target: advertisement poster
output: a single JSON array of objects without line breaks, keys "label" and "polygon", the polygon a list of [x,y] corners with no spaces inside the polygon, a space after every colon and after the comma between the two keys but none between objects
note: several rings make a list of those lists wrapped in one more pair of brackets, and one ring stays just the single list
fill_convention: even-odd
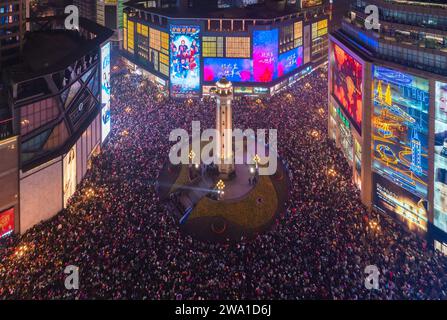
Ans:
[{"label": "advertisement poster", "polygon": [[445,232],[447,232],[447,83],[440,82],[436,82],[435,125],[435,139],[434,174],[434,225]]},{"label": "advertisement poster", "polygon": [[66,208],[69,198],[73,195],[76,190],[76,184],[77,186],[76,179],[76,144],[65,156],[63,159],[63,182],[64,208]]},{"label": "advertisement poster", "polygon": [[396,217],[403,222],[406,223],[410,230],[421,232],[426,232],[428,223],[427,202],[426,200],[413,194],[375,173],[373,175],[373,202],[376,208],[384,213],[395,216]]},{"label": "advertisement poster", "polygon": [[373,157],[373,169],[382,176],[410,192],[425,199],[427,198],[428,169],[428,122],[429,100],[429,84],[428,80],[397,71],[381,67],[374,66],[374,105],[372,127]]},{"label": "advertisement poster", "polygon": [[323,0],[301,0],[302,6],[302,8],[306,8],[314,6],[321,5],[323,4]]},{"label": "advertisement poster", "polygon": [[270,82],[278,76],[275,73],[278,57],[278,29],[274,29],[272,30],[257,30],[253,32],[253,66],[254,82]]},{"label": "advertisement poster", "polygon": [[362,77],[362,64],[335,43],[332,43],[332,46],[330,60],[330,69],[332,81],[330,90],[332,94],[347,114],[359,132],[361,131],[362,117],[362,85],[363,81]]},{"label": "advertisement poster", "polygon": [[279,55],[278,69],[277,76],[281,77],[288,74],[292,72],[298,68],[303,64],[303,47],[299,47],[297,48],[296,48]]},{"label": "advertisement poster", "polygon": [[217,82],[221,78],[225,76],[229,81],[234,82],[249,82],[253,81],[253,64],[251,59],[223,58],[204,58],[204,77],[205,81],[213,81]]},{"label": "advertisement poster", "polygon": [[110,99],[111,92],[110,79],[110,43],[108,43],[101,48],[101,141],[103,142],[109,134],[111,129],[111,122]]},{"label": "advertisement poster", "polygon": [[200,41],[200,26],[188,25],[190,26],[170,26],[170,76],[171,94],[176,97],[196,97],[200,95],[200,67],[201,44]]},{"label": "advertisement poster", "polygon": [[14,231],[14,208],[11,208],[0,213],[0,238],[6,236],[10,234]]}]

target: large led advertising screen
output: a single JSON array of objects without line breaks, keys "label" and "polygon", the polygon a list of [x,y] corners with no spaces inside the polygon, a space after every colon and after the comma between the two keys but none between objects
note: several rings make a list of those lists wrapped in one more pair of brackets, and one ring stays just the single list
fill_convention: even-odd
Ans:
[{"label": "large led advertising screen", "polygon": [[229,80],[233,82],[253,82],[253,64],[251,59],[225,58],[204,58],[204,81],[217,81],[224,76]]},{"label": "large led advertising screen", "polygon": [[101,47],[101,141],[103,142],[109,134],[111,129],[111,122],[110,99],[111,94],[110,77],[110,42]]},{"label": "large led advertising screen", "polygon": [[299,68],[303,63],[303,47],[298,47],[296,48],[279,55],[277,70],[277,77],[281,77],[290,73]]},{"label": "large led advertising screen", "polygon": [[410,230],[427,232],[428,217],[427,208],[427,201],[420,197],[409,192],[395,184],[375,173],[373,175],[373,188],[374,192],[373,197],[374,204],[377,209],[389,215],[393,215],[402,221],[406,223]]},{"label": "large led advertising screen", "polygon": [[253,31],[253,73],[255,82],[269,82],[277,77],[276,68],[278,57],[278,29],[274,29],[270,30],[257,30]]},{"label": "large led advertising screen", "polygon": [[434,163],[434,225],[445,232],[447,232],[447,83],[440,82],[436,82],[435,123],[435,148]]},{"label": "large led advertising screen", "polygon": [[362,115],[362,89],[363,77],[362,73],[363,69],[362,64],[349,54],[336,43],[332,43],[330,60],[331,84],[331,93],[347,114],[359,132],[361,131]]},{"label": "large led advertising screen", "polygon": [[201,70],[200,62],[201,46],[200,35],[200,26],[196,25],[190,25],[186,26],[170,26],[170,77],[171,95],[178,97],[192,97],[200,95],[200,68]]},{"label": "large led advertising screen", "polygon": [[10,209],[4,211],[0,213],[0,238],[12,233],[14,230],[14,208],[10,208]]},{"label": "large led advertising screen", "polygon": [[428,151],[428,123],[429,101],[429,84],[428,80],[383,67],[375,66],[373,74],[374,79],[374,90],[372,132],[373,156],[373,169],[382,176],[412,193],[425,199],[427,198]]},{"label": "large led advertising screen", "polygon": [[64,208],[66,208],[68,203],[69,198],[73,195],[76,190],[76,169],[77,171],[76,162],[76,144],[70,150],[63,158],[63,190],[64,204]]},{"label": "large led advertising screen", "polygon": [[323,0],[301,0],[302,8],[306,8],[314,6],[321,5],[323,4]]}]

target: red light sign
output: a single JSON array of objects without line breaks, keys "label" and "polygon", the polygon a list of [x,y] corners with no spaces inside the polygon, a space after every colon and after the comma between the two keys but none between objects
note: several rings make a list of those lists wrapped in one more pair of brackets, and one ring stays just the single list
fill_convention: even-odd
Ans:
[{"label": "red light sign", "polygon": [[4,236],[13,232],[14,230],[14,208],[11,208],[7,210],[0,213],[0,238]]}]

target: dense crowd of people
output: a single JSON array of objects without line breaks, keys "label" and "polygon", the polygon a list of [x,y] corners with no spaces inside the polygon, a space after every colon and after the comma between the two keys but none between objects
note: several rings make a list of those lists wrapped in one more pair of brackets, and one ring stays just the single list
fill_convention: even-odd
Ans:
[{"label": "dense crowd of people", "polygon": [[[197,241],[180,231],[178,221],[160,200],[156,191],[156,181],[170,150],[169,132],[177,127],[191,130],[192,120],[200,120],[202,129],[214,127],[214,103],[208,99],[188,101],[172,100],[137,75],[131,74],[112,78],[112,135],[100,154],[94,158],[92,166],[66,209],[53,218],[34,227],[23,235],[4,239],[0,247],[0,299],[84,299],[95,298],[120,299],[445,299],[447,295],[447,258],[427,248],[425,242],[403,229],[400,225],[364,208],[351,178],[352,171],[341,152],[327,135],[327,79],[323,71],[316,71],[276,96],[259,100],[246,98],[235,100],[233,106],[234,128],[253,128],[278,129],[278,153],[287,162],[291,175],[291,193],[284,212],[280,212],[276,222],[269,231],[236,243],[213,244]],[[64,268],[69,265],[79,266],[80,290],[66,290]],[[365,286],[365,268],[374,264],[380,271],[378,290],[368,290]],[[380,226],[374,229],[369,227],[373,220]]]}]

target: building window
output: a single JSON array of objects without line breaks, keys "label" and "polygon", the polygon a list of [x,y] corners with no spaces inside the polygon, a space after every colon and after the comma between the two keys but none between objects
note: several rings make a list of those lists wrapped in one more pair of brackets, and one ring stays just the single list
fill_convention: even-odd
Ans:
[{"label": "building window", "polygon": [[43,148],[45,150],[51,150],[55,149],[59,147],[65,143],[68,137],[68,132],[64,122],[63,121],[57,125],[53,130]]},{"label": "building window", "polygon": [[55,119],[59,115],[59,111],[56,99],[54,98],[50,98],[48,99],[42,100],[21,108],[20,110],[21,116],[21,135],[25,135],[33,130],[38,128]]},{"label": "building window", "polygon": [[166,65],[169,65],[169,57],[167,55],[160,53],[160,63],[162,63]]},{"label": "building window", "polygon": [[297,47],[302,46],[302,25],[303,27],[302,21],[300,21],[294,23],[294,47]]},{"label": "building window", "polygon": [[150,55],[149,59],[151,63],[152,64],[153,64],[154,69],[158,71],[159,67],[159,52],[155,50],[151,49],[150,50]]},{"label": "building window", "polygon": [[150,29],[150,33],[149,38],[150,42],[150,47],[158,51],[162,50],[161,49],[160,32],[161,31],[151,28]]},{"label": "building window", "polygon": [[294,45],[294,25],[289,25],[282,28],[281,27],[280,38],[280,53],[293,49]]},{"label": "building window", "polygon": [[169,54],[169,34],[164,32],[161,32],[161,52],[167,55]]},{"label": "building window", "polygon": [[206,57],[223,57],[223,37],[203,37],[202,41],[203,45],[203,56]]},{"label": "building window", "polygon": [[251,57],[250,56],[250,38],[248,37],[227,37],[226,40],[226,57],[247,58]]},{"label": "building window", "polygon": [[128,51],[132,53],[134,52],[134,22],[130,21],[128,21]]},{"label": "building window", "polygon": [[312,39],[317,39],[315,38],[321,37],[327,34],[327,19],[325,19],[318,22],[312,24]]},{"label": "building window", "polygon": [[163,74],[167,76],[169,76],[169,69],[168,65],[166,65],[162,63],[160,63],[160,69],[159,71]]}]

